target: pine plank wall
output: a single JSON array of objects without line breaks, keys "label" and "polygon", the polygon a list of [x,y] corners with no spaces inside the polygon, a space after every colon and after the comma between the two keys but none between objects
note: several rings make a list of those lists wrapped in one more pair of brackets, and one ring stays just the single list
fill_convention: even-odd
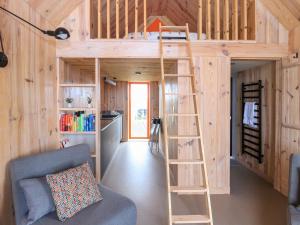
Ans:
[{"label": "pine plank wall", "polygon": [[[4,47],[9,59],[9,63],[7,67],[0,70],[0,141],[1,148],[0,153],[0,225],[9,225],[14,224],[13,221],[10,180],[8,175],[8,162],[17,157],[28,155],[56,148],[57,144],[56,115],[55,104],[56,106],[56,68],[55,53],[56,47],[55,40],[49,39],[10,16],[0,11],[0,30],[4,39]],[[50,24],[49,24],[28,6],[24,1],[14,0],[0,0],[0,5],[14,12],[39,26],[52,29]]]}]

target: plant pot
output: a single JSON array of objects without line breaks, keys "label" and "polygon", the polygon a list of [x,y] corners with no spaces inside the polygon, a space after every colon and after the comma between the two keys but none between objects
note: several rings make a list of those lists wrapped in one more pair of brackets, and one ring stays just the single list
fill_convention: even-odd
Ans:
[{"label": "plant pot", "polygon": [[72,108],[72,103],[69,103],[67,104],[68,108]]},{"label": "plant pot", "polygon": [[88,104],[88,108],[92,108],[92,104]]}]

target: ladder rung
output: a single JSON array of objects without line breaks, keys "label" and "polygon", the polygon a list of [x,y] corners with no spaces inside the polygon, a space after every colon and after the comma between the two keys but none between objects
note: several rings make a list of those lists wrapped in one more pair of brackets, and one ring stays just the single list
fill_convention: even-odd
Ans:
[{"label": "ladder rung", "polygon": [[186,26],[161,26],[162,31],[163,30],[166,29],[181,30],[186,30]]},{"label": "ladder rung", "polygon": [[207,192],[207,189],[204,187],[186,187],[174,186],[170,186],[170,191],[174,193],[187,194],[203,194]]},{"label": "ladder rung", "polygon": [[174,96],[195,96],[198,94],[196,93],[165,93],[165,95]]},{"label": "ladder rung", "polygon": [[166,114],[166,116],[173,117],[181,117],[179,116],[186,117],[195,117],[200,116],[200,114],[196,114],[182,113],[177,113],[173,114]]},{"label": "ladder rung", "polygon": [[193,75],[191,74],[166,74],[163,76],[168,77],[193,77]]},{"label": "ladder rung", "polygon": [[210,223],[211,221],[209,217],[205,215],[173,215],[172,218],[172,222],[175,224],[195,224],[199,223],[201,224]]},{"label": "ladder rung", "polygon": [[200,139],[200,136],[170,136],[167,138],[172,139]]},{"label": "ladder rung", "polygon": [[197,160],[193,159],[194,160],[180,159],[170,159],[169,162],[169,164],[174,165],[201,165],[205,163],[201,160]]}]

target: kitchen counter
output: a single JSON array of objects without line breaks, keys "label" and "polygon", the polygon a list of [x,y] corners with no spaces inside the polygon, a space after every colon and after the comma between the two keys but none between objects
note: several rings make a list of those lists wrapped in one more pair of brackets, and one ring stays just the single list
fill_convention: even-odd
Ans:
[{"label": "kitchen counter", "polygon": [[113,157],[121,141],[122,137],[122,114],[119,115],[113,118],[105,119],[101,119],[101,176],[103,176]]}]

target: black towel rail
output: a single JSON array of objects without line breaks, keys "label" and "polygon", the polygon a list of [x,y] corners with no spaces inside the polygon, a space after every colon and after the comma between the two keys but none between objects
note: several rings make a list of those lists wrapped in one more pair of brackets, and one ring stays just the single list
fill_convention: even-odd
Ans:
[{"label": "black towel rail", "polygon": [[[242,84],[241,90],[242,94],[242,109],[241,122],[242,126],[241,133],[242,133],[241,138],[241,142],[242,154],[246,154],[257,159],[259,163],[262,163],[264,155],[263,156],[262,141],[262,112],[261,108],[262,104],[262,92],[263,86],[261,80],[257,81],[259,82],[247,84],[243,83]],[[256,107],[255,111],[257,115],[255,115],[256,123],[253,124],[257,127],[251,127],[245,124],[244,123],[244,115],[245,103],[250,101],[255,102]]]}]

